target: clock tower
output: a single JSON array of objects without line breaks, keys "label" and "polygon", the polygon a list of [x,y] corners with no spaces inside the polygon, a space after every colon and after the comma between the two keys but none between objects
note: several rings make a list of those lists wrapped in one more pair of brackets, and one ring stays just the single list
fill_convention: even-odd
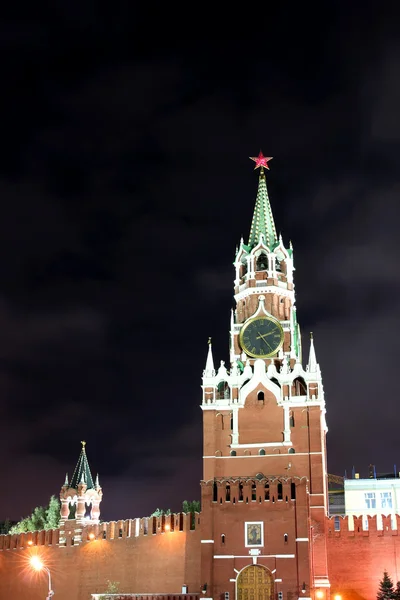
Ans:
[{"label": "clock tower", "polygon": [[234,290],[235,308],[231,315],[229,338],[229,366],[222,361],[215,369],[210,339],[202,382],[203,438],[202,523],[201,581],[203,594],[207,597],[246,600],[253,597],[259,600],[310,598],[329,598],[325,525],[328,505],[327,488],[325,402],[320,369],[311,335],[308,362],[303,368],[301,337],[296,311],[293,246],[286,246],[276,230],[266,184],[266,170],[271,159],[260,154],[253,159],[259,171],[258,189],[248,241],[241,240],[234,261]]}]

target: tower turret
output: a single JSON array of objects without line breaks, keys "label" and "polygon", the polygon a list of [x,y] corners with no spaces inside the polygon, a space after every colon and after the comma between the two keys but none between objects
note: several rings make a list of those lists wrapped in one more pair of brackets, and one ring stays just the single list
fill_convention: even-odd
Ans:
[{"label": "tower turret", "polygon": [[[60,491],[61,509],[61,521],[65,521],[70,519],[70,515],[75,510],[74,518],[78,521],[90,522],[94,523],[99,521],[100,511],[99,507],[102,499],[102,490],[98,482],[98,475],[94,484],[86,453],[86,442],[82,441],[82,447],[80,455],[72,477],[70,482],[68,482],[68,474]],[[88,515],[86,511],[87,504],[90,508]]]}]

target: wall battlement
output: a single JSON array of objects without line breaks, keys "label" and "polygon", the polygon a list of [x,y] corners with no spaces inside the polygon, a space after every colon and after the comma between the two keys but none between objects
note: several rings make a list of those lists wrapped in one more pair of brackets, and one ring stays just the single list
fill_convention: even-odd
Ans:
[{"label": "wall battlement", "polygon": [[199,528],[200,522],[199,513],[175,513],[156,517],[148,517],[106,522],[95,524],[83,524],[74,520],[65,521],[58,529],[37,531],[18,534],[12,534],[0,535],[0,551],[15,550],[37,546],[72,546],[96,540],[107,540],[124,539],[138,537],[151,537],[168,533],[193,531]]},{"label": "wall battlement", "polygon": [[365,516],[361,515],[357,517],[351,515],[342,517],[335,515],[327,518],[327,533],[329,537],[340,537],[346,535],[354,537],[356,535],[368,537],[388,535],[393,536],[397,536],[400,529],[400,515],[372,515]]}]

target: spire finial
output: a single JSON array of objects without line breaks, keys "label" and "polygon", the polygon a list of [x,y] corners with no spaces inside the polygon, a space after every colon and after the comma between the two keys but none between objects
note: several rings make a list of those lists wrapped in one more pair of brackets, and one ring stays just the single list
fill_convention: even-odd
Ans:
[{"label": "spire finial", "polygon": [[310,340],[313,340],[313,332],[310,332]]},{"label": "spire finial", "polygon": [[208,343],[210,346],[212,342],[212,338],[210,336],[208,339]]},{"label": "spire finial", "polygon": [[269,169],[268,163],[273,157],[265,157],[260,150],[258,157],[248,157],[256,163],[255,169],[260,168],[259,182],[255,208],[251,225],[248,244],[250,249],[254,248],[258,243],[265,243],[271,252],[278,244],[278,239],[269,199],[264,172],[264,168]]},{"label": "spire finial", "polygon": [[264,167],[269,170],[268,162],[274,157],[265,157],[260,149],[259,155],[256,157],[248,157],[256,163],[254,170],[258,168],[261,168],[261,172],[263,173],[263,167]]},{"label": "spire finial", "polygon": [[85,451],[86,441],[81,441],[82,447],[82,451]]}]

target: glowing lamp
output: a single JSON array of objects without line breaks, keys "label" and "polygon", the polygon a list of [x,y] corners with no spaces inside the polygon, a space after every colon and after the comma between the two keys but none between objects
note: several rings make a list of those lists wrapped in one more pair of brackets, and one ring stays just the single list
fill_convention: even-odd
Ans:
[{"label": "glowing lamp", "polygon": [[321,590],[317,590],[316,595],[316,597],[320,599],[324,597],[324,592]]},{"label": "glowing lamp", "polygon": [[27,543],[28,546],[32,546],[33,545],[33,541],[31,540],[30,539]]},{"label": "glowing lamp", "polygon": [[165,525],[165,531],[169,531],[170,529],[170,525],[166,524],[168,525]]},{"label": "glowing lamp", "polygon": [[95,534],[92,532],[91,532],[88,537],[89,537],[89,538],[92,542],[95,538]]},{"label": "glowing lamp", "polygon": [[43,569],[44,565],[40,558],[37,556],[33,556],[32,558],[31,556],[30,562],[31,566],[37,571],[41,571]]},{"label": "glowing lamp", "polygon": [[342,596],[340,594],[336,594],[334,597],[334,600],[342,600]]}]

